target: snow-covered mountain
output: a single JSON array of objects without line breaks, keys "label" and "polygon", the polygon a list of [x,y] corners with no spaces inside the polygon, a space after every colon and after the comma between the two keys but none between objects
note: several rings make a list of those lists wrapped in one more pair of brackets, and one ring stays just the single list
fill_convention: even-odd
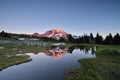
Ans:
[{"label": "snow-covered mountain", "polygon": [[35,33],[32,35],[39,37],[46,37],[53,38],[58,40],[62,38],[66,40],[68,39],[67,35],[69,34],[65,32],[65,31],[58,28],[54,28],[54,29],[46,31],[44,34]]},{"label": "snow-covered mountain", "polygon": [[44,53],[48,56],[53,56],[51,57],[59,58],[63,56],[68,53],[68,49],[67,48],[63,49],[62,49],[58,47],[51,50],[46,51],[42,52]]}]

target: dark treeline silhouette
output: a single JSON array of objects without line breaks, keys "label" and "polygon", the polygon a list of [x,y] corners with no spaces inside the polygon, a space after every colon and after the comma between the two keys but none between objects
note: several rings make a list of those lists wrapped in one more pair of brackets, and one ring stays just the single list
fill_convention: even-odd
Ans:
[{"label": "dark treeline silhouette", "polygon": [[120,37],[119,33],[116,33],[113,37],[111,33],[108,33],[110,34],[106,36],[104,40],[102,36],[102,34],[101,36],[98,32],[95,37],[94,37],[92,33],[89,34],[91,35],[84,34],[83,36],[79,36],[75,37],[77,36],[72,36],[70,33],[68,36],[68,41],[74,43],[78,43],[78,44],[82,43],[86,43],[97,44],[108,44],[106,45],[114,44],[119,45],[120,43]]},{"label": "dark treeline silhouette", "polygon": [[91,53],[93,56],[96,50],[95,51],[95,47],[88,47],[81,45],[75,45],[70,47],[69,46],[68,51],[71,55],[75,49],[80,49],[78,50],[82,51],[87,54],[87,52],[88,54],[90,50],[91,52]]},{"label": "dark treeline silhouette", "polygon": [[6,32],[5,31],[1,31],[0,33],[0,37],[10,38],[12,36],[10,35]]}]

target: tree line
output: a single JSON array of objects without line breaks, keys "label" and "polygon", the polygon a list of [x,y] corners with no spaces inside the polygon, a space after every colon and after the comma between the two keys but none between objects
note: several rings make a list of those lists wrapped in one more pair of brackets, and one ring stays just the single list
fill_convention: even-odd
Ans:
[{"label": "tree line", "polygon": [[112,44],[119,45],[120,43],[120,37],[119,33],[116,33],[113,37],[111,33],[108,33],[110,34],[106,36],[105,39],[102,37],[103,36],[98,33],[97,33],[95,37],[94,37],[92,33],[91,33],[88,35],[86,34],[82,36],[72,36],[70,33],[68,36],[68,41],[74,43],[78,43],[78,44],[82,43],[86,43],[97,44],[108,44],[106,45]]},{"label": "tree line", "polygon": [[1,31],[0,33],[0,37],[10,38],[12,36],[10,35],[6,32],[5,31]]},{"label": "tree line", "polygon": [[[112,44],[119,45],[120,43],[120,34],[118,33],[116,33],[113,37],[111,33],[108,33],[110,34],[106,36],[105,39],[102,37],[103,36],[98,33],[97,33],[95,37],[94,37],[92,33],[88,34],[90,35],[85,34],[82,36],[72,36],[70,33],[68,36],[68,41],[66,42],[77,43],[77,44],[84,43],[99,44],[108,44],[106,45]],[[28,37],[31,37],[31,36],[20,34],[19,35],[17,34],[11,34],[4,31],[1,31],[0,33],[0,37],[10,38],[14,38],[15,36],[20,37],[26,37],[24,38]],[[52,42],[56,41],[57,41],[57,40],[50,38],[48,38],[36,37],[44,41],[54,41]],[[67,41],[62,38],[58,41],[62,42]],[[33,37],[34,37],[33,35],[32,38]]]}]

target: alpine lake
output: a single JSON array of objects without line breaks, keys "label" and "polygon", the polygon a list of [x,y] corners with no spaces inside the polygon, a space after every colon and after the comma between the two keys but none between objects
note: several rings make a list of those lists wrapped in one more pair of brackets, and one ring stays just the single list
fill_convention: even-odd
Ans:
[{"label": "alpine lake", "polygon": [[[66,71],[69,69],[73,68],[77,68],[81,66],[81,65],[78,61],[78,60],[86,58],[96,58],[95,51],[96,51],[96,47],[89,47],[81,45],[75,45],[67,47],[65,46],[52,46],[51,48],[43,49],[40,51],[39,52],[40,47],[32,46],[31,46],[27,48],[26,46],[22,47],[23,46],[17,46],[5,45],[4,47],[0,47],[0,69],[1,67],[0,76],[0,80],[63,80],[65,79]],[[24,61],[21,61],[22,60]]]}]

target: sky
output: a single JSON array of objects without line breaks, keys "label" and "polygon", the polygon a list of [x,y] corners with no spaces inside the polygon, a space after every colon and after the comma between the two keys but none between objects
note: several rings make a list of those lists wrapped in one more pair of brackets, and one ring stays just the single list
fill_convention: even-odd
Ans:
[{"label": "sky", "polygon": [[0,0],[0,31],[5,30],[3,31],[14,33],[18,33],[33,34],[34,32],[43,33],[48,30],[55,28],[59,28],[62,29],[68,33],[78,35],[88,34],[92,32],[94,35],[98,32],[103,36],[110,33],[114,34],[118,32],[119,34],[120,30],[120,0]]}]

